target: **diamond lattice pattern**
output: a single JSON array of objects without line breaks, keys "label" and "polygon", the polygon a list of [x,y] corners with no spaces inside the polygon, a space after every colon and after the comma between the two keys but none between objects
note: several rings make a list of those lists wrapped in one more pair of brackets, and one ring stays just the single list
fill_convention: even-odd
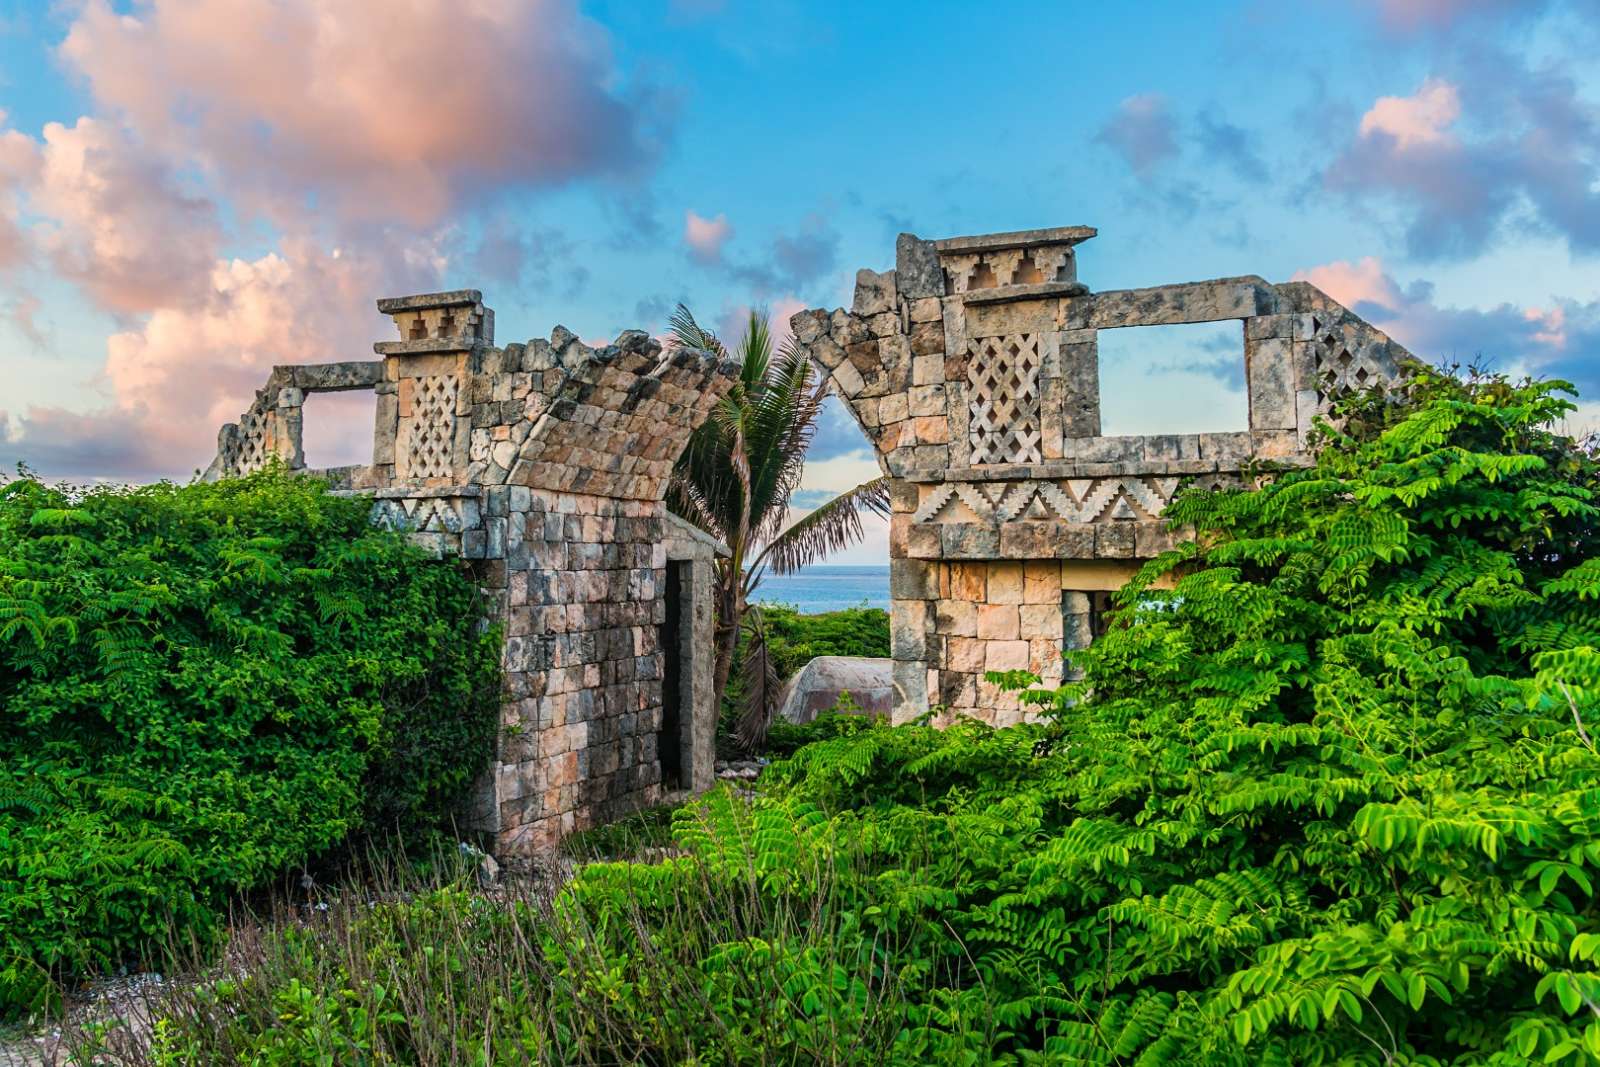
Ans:
[{"label": "diamond lattice pattern", "polygon": [[413,419],[407,443],[409,476],[422,478],[447,477],[452,474],[452,456],[458,389],[457,375],[436,375],[417,378],[413,396]]},{"label": "diamond lattice pattern", "polygon": [[1040,442],[1039,361],[1037,334],[1016,334],[999,337],[977,338],[970,341],[968,372],[969,438],[972,464],[1041,462]]}]

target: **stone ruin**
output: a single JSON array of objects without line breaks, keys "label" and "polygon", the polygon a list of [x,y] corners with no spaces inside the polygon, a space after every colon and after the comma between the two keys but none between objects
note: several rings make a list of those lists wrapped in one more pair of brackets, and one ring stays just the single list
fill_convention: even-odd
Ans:
[{"label": "stone ruin", "polygon": [[[899,722],[935,708],[1004,726],[1023,717],[1021,701],[984,680],[984,671],[1029,669],[1051,684],[1063,679],[1062,651],[1086,646],[1102,626],[1110,595],[1145,561],[1174,543],[1161,513],[1184,484],[1235,485],[1255,464],[1306,465],[1311,424],[1345,391],[1395,383],[1408,353],[1308,283],[1272,284],[1253,276],[1095,294],[1077,280],[1075,247],[1097,231],[1071,227],[927,241],[901,234],[893,271],[859,271],[852,309],[802,311],[791,319],[796,342],[824,368],[891,477],[892,717]],[[401,337],[374,345],[381,360],[276,367],[239,423],[223,426],[207,479],[249,473],[276,457],[293,470],[306,469],[300,436],[307,393],[368,389],[377,396],[372,463],[320,471],[339,490],[370,495],[374,519],[443,554],[469,559],[505,637],[502,658],[507,680],[495,761],[477,786],[473,819],[502,853],[531,851],[680,789],[703,790],[713,781],[712,565],[727,548],[666,511],[663,500],[674,459],[738,374],[732,360],[688,349],[670,353],[638,330],[593,349],[558,325],[549,339],[495,347],[492,314],[474,289],[379,300]],[[1249,408],[1248,427],[1226,433],[1102,436],[1097,332],[1102,329],[1238,320]]]},{"label": "stone ruin", "polygon": [[551,846],[563,834],[656,802],[675,789],[706,789],[712,782],[716,710],[710,674],[712,561],[726,547],[666,512],[663,502],[670,470],[691,433],[736,379],[737,363],[706,352],[663,349],[642,331],[623,332],[612,345],[594,349],[558,325],[549,339],[495,347],[492,314],[476,290],[380,299],[378,309],[393,318],[401,339],[374,344],[379,360],[276,367],[238,423],[223,426],[206,479],[249,473],[276,457],[293,470],[306,469],[301,439],[304,396],[315,392],[369,390],[377,396],[372,463],[317,472],[337,489],[370,495],[376,523],[403,531],[436,553],[466,557],[487,594],[489,620],[503,628],[506,687],[495,761],[477,785],[472,821],[506,854]]},{"label": "stone ruin", "polygon": [[[966,714],[1002,726],[1022,719],[1022,702],[983,679],[986,671],[1028,669],[1053,685],[1063,678],[1062,650],[1085,647],[1102,627],[1110,596],[1142,564],[1174,543],[1161,515],[1180,487],[1195,481],[1212,487],[1234,485],[1255,464],[1308,465],[1307,434],[1345,391],[1394,384],[1409,353],[1307,282],[1273,284],[1254,276],[1092,294],[1077,278],[1075,246],[1097,234],[1092,227],[1067,227],[932,240],[901,234],[893,271],[859,271],[851,310],[803,310],[790,320],[796,340],[823,369],[874,448],[891,485],[891,582],[895,721],[941,707],[943,720]],[[1097,335],[1102,329],[1238,320],[1248,399],[1248,426],[1231,433],[1102,436]]]}]

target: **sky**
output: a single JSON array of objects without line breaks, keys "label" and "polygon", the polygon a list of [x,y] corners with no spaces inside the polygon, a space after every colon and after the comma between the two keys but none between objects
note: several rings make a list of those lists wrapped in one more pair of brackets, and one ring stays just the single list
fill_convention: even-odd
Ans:
[{"label": "sky", "polygon": [[[1246,274],[1312,281],[1424,358],[1569,379],[1585,397],[1572,430],[1600,427],[1600,72],[1600,0],[1149,0],[1136,4],[679,0],[0,0],[0,466],[80,481],[186,480],[211,460],[217,427],[238,417],[276,363],[362,359],[394,329],[373,307],[378,296],[473,286],[496,311],[499,343],[546,335],[559,322],[591,342],[637,327],[659,334],[678,301],[732,338],[751,307],[785,321],[802,307],[849,305],[856,268],[888,269],[898,231],[929,238],[1060,225],[1096,225],[1100,236],[1078,249],[1079,277],[1096,291]],[[1107,432],[1139,433],[1243,428],[1240,339],[1216,325],[1101,335]],[[831,401],[812,450],[796,513],[878,472],[863,435]],[[370,444],[370,399],[344,394],[309,401],[305,449],[313,466],[361,461]],[[878,523],[834,563],[884,562],[887,531]]]}]

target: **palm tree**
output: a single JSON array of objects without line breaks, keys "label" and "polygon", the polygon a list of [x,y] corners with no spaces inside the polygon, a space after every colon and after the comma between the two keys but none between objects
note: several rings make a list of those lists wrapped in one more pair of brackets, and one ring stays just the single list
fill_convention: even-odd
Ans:
[{"label": "palm tree", "polygon": [[[769,569],[774,574],[790,573],[860,539],[862,510],[889,515],[887,478],[875,478],[830,500],[795,523],[786,526],[790,497],[801,481],[805,458],[828,387],[806,356],[789,340],[775,352],[766,314],[753,310],[733,356],[742,364],[740,377],[706,422],[695,431],[676,464],[667,497],[672,511],[728,544],[730,557],[717,563],[714,683],[719,697],[725,692],[742,628],[750,630],[753,638],[745,658],[746,698],[735,739],[747,750],[758,745],[765,734],[775,702],[777,683],[765,654],[760,614],[749,610],[749,599]],[[723,342],[680,303],[670,321],[670,345],[726,353]]]}]

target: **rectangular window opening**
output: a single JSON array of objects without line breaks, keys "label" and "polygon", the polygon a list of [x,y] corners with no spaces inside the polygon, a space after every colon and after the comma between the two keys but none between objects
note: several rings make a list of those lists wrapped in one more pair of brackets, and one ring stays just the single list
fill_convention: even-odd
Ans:
[{"label": "rectangular window opening", "polygon": [[1153,435],[1243,431],[1249,429],[1242,320],[1192,324],[1124,327],[1097,331],[1099,371],[1101,430],[1103,436]]},{"label": "rectangular window opening", "polygon": [[306,393],[302,409],[302,444],[306,467],[319,470],[350,466],[366,466],[372,463],[377,397],[372,390],[363,389],[334,392]]}]

